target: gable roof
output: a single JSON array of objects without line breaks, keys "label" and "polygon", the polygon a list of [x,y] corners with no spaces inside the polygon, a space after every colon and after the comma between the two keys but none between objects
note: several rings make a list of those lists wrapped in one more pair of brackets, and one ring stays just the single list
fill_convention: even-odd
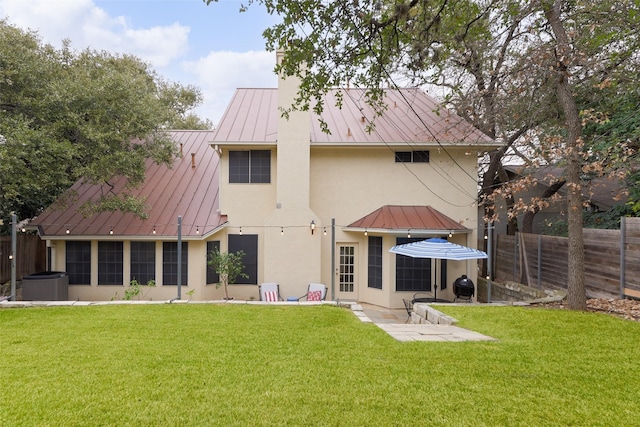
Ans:
[{"label": "gable roof", "polygon": [[384,232],[397,231],[412,231],[425,233],[442,234],[443,232],[460,233],[468,233],[472,231],[430,206],[407,206],[385,205],[345,227],[347,231],[360,231],[365,230],[372,231],[376,230]]},{"label": "gable roof", "polygon": [[[226,216],[219,214],[219,156],[209,145],[214,131],[167,131],[185,155],[176,157],[171,167],[164,164],[159,165],[148,159],[146,165],[146,177],[144,182],[139,188],[132,190],[132,195],[145,197],[149,215],[145,221],[130,213],[114,212],[104,212],[85,218],[76,210],[86,201],[97,200],[101,193],[102,187],[98,185],[90,185],[76,182],[70,190],[77,192],[77,196],[72,202],[65,206],[60,199],[31,222],[30,226],[37,226],[41,237],[51,239],[86,239],[95,236],[105,239],[113,238],[120,240],[128,236],[140,239],[146,238],[155,240],[159,237],[177,238],[177,226],[178,216],[182,216],[182,236],[187,239],[198,239],[217,231],[226,221]],[[122,177],[113,182],[116,194],[127,184]]]},{"label": "gable roof", "polygon": [[[329,127],[330,135],[322,131],[317,115],[311,113],[311,144],[316,146],[393,144],[450,145],[489,147],[500,145],[462,118],[440,106],[438,102],[421,90],[416,88],[408,89],[386,90],[384,101],[387,108],[379,117],[365,101],[365,89],[333,89],[325,96],[323,118]],[[237,89],[215,132],[213,143],[275,144],[277,140],[277,131],[280,114],[278,110],[278,88],[242,88]],[[336,106],[339,94],[342,94],[342,109]],[[373,120],[375,127],[370,133],[366,130]]]},{"label": "gable roof", "polygon": [[[623,203],[629,200],[623,180],[605,176],[582,180],[581,185],[582,189],[583,199],[593,205],[595,205],[599,208],[605,210],[609,209],[617,204]],[[548,187],[554,181],[565,178],[565,172],[566,168],[549,165],[535,168],[528,168],[524,165],[504,165],[503,168],[513,175],[517,175],[521,176],[532,175],[538,180],[538,185]],[[558,192],[565,196],[567,191],[566,186],[563,186]]]}]

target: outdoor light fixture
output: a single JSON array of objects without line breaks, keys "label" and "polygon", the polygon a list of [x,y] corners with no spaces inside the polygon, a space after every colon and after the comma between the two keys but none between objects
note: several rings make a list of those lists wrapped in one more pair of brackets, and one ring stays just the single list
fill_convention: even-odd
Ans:
[{"label": "outdoor light fixture", "polygon": [[411,238],[410,229],[409,229],[407,234],[407,238]]},{"label": "outdoor light fixture", "polygon": [[242,235],[242,227],[240,227],[239,230],[239,234]]},{"label": "outdoor light fixture", "polygon": [[365,230],[364,235],[367,236],[368,236],[368,231],[365,227]]},{"label": "outdoor light fixture", "polygon": [[315,221],[313,220],[311,220],[310,225],[311,232],[312,236],[314,234],[315,226]]},{"label": "outdoor light fixture", "polygon": [[327,234],[326,227],[324,227],[323,229],[323,233],[326,237]]},{"label": "outdoor light fixture", "polygon": [[199,227],[200,226],[196,226],[196,234],[200,234]]},{"label": "outdoor light fixture", "polygon": [[66,229],[66,234],[69,234],[70,232],[69,228]]},{"label": "outdoor light fixture", "polygon": [[156,226],[154,225],[153,227],[152,234],[154,234],[155,236],[156,232]]},{"label": "outdoor light fixture", "polygon": [[112,226],[109,232],[110,235],[113,235],[113,228]]},{"label": "outdoor light fixture", "polygon": [[451,238],[452,237],[452,233],[450,230],[448,237]]},{"label": "outdoor light fixture", "polygon": [[284,227],[281,227],[281,235],[284,235]]},{"label": "outdoor light fixture", "polygon": [[8,259],[11,260],[13,260],[13,254],[9,254],[9,255]]}]

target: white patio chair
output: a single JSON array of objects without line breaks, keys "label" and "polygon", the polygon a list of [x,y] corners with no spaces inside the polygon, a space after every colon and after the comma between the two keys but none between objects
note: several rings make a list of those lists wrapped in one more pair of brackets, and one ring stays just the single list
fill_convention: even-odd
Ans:
[{"label": "white patio chair", "polygon": [[279,285],[276,283],[263,283],[259,285],[259,293],[261,301],[272,302],[281,301],[283,300],[280,295],[279,290]]},{"label": "white patio chair", "polygon": [[298,299],[306,298],[307,301],[322,301],[326,299],[327,289],[326,285],[319,283],[309,283],[307,293]]}]

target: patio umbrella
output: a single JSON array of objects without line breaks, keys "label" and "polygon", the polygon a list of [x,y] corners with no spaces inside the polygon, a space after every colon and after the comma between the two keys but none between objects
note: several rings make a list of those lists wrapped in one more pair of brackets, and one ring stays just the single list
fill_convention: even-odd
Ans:
[{"label": "patio umbrella", "polygon": [[[482,251],[453,243],[441,238],[431,238],[426,240],[399,245],[392,247],[389,252],[414,258],[425,258],[454,260],[458,261],[462,260],[481,259],[488,258],[487,254]],[[436,300],[437,285],[434,288],[434,300]],[[437,281],[437,266],[436,266],[435,276]]]},{"label": "patio umbrella", "polygon": [[432,258],[437,259],[460,260],[481,259],[488,258],[487,254],[482,251],[453,243],[441,238],[431,238],[426,240],[399,245],[393,247],[388,251],[390,252],[415,258]]}]

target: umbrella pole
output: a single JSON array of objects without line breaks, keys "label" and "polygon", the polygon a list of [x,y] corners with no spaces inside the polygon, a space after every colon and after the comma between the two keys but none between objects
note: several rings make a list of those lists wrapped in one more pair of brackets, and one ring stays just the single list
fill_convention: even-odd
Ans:
[{"label": "umbrella pole", "polygon": [[434,281],[434,301],[432,302],[437,302],[437,289],[438,271],[438,267],[437,269],[438,264],[438,260],[436,259],[434,263],[435,276]]}]

